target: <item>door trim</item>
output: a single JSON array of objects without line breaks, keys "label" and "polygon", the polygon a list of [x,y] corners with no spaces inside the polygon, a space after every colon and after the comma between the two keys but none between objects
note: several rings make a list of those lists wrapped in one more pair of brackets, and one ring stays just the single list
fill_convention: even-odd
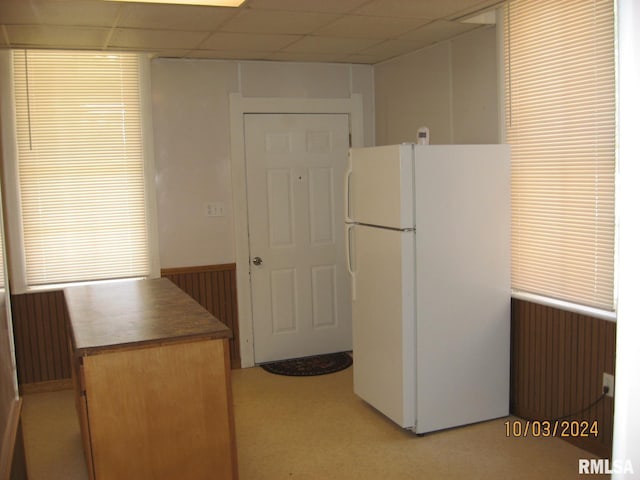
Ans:
[{"label": "door trim", "polygon": [[243,97],[240,93],[231,93],[229,97],[230,119],[230,144],[234,221],[235,253],[236,269],[241,368],[255,366],[254,343],[249,269],[248,210],[247,201],[245,150],[244,115],[264,113],[275,114],[348,114],[352,145],[356,147],[364,146],[363,98],[361,94],[351,94],[351,98],[333,99],[280,98]]}]

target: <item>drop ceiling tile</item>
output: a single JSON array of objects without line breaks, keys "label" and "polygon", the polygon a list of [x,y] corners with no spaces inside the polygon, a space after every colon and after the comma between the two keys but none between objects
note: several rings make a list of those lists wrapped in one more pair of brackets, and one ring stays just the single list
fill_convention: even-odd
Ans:
[{"label": "drop ceiling tile", "polygon": [[472,10],[475,5],[483,5],[487,3],[486,1],[472,0],[375,0],[357,9],[351,13],[389,17],[396,17],[417,18],[436,19],[452,15],[463,10]]},{"label": "drop ceiling tile", "polygon": [[127,4],[124,9],[118,21],[118,27],[168,30],[199,31],[213,31],[226,20],[239,11],[231,8],[181,5]]},{"label": "drop ceiling tile", "polygon": [[476,26],[444,21],[464,16],[495,4],[495,0],[249,0],[239,9],[177,5],[130,4],[100,0],[0,0],[0,24],[4,24],[0,37],[0,47],[22,46],[35,48],[126,49],[151,52],[156,56],[207,58],[229,58],[271,60],[376,63],[401,50],[400,44],[382,42],[391,39],[409,42],[420,42],[423,46],[458,35]]},{"label": "drop ceiling tile", "polygon": [[342,62],[358,64],[365,64],[370,65],[378,63],[387,60],[392,57],[388,57],[382,54],[361,54],[357,54],[347,55],[341,59]]},{"label": "drop ceiling tile", "polygon": [[35,25],[41,23],[37,12],[32,3],[24,0],[0,0],[0,23],[5,24],[18,24]]},{"label": "drop ceiling tile", "polygon": [[118,2],[87,0],[67,0],[63,1],[39,0],[31,0],[42,24],[57,25],[82,26],[95,26],[112,27],[117,18],[122,5]]},{"label": "drop ceiling tile", "polygon": [[[450,20],[457,20],[463,17],[478,13],[482,11],[486,11],[491,9],[495,10],[502,2],[496,2],[496,0],[476,0],[469,5],[462,8],[458,8],[452,15],[448,15],[443,19]],[[468,3],[467,1],[462,3]]]},{"label": "drop ceiling tile", "polygon": [[245,4],[251,9],[280,10],[285,11],[311,12],[322,13],[346,13],[368,2],[370,0],[277,0],[250,0]]},{"label": "drop ceiling tile", "polygon": [[382,39],[395,37],[405,32],[426,24],[428,20],[417,18],[392,18],[369,16],[346,15],[326,26],[320,29],[316,33],[322,35],[349,37],[356,37],[375,38]]},{"label": "drop ceiling tile", "polygon": [[391,58],[418,50],[423,47],[422,42],[393,40],[388,40],[358,52],[358,55],[369,55],[378,58]]},{"label": "drop ceiling tile", "polygon": [[271,55],[272,60],[292,62],[307,62],[330,63],[344,63],[342,60],[345,55],[338,53],[303,53],[305,54],[294,52],[276,52]]},{"label": "drop ceiling tile", "polygon": [[414,41],[422,42],[425,46],[438,41],[455,36],[478,27],[478,25],[472,24],[466,24],[442,20],[435,21],[408,33],[398,37],[399,40]]},{"label": "drop ceiling tile", "polygon": [[189,58],[209,59],[226,60],[270,60],[272,54],[268,52],[242,51],[205,50],[192,50],[189,54]]},{"label": "drop ceiling tile", "polygon": [[305,36],[305,37],[282,50],[285,52],[310,53],[345,54],[349,54],[358,52],[375,44],[380,42],[378,39],[356,38],[313,36]]},{"label": "drop ceiling tile", "polygon": [[64,26],[22,25],[7,25],[6,28],[9,41],[11,46],[51,48],[68,48],[91,49],[102,48],[105,43],[109,33],[109,29],[105,28],[87,28]]},{"label": "drop ceiling tile", "polygon": [[114,32],[108,46],[111,47],[120,47],[138,49],[194,49],[209,35],[205,32],[194,32],[171,30],[153,30],[131,29],[125,29],[117,28]]},{"label": "drop ceiling tile", "polygon": [[257,10],[252,10],[246,9],[241,11],[224,25],[220,30],[225,32],[256,33],[303,34],[308,34],[326,25],[337,18],[337,16],[328,14],[318,13],[301,13],[277,11]]},{"label": "drop ceiling tile", "polygon": [[190,50],[184,49],[165,49],[161,50],[147,50],[146,53],[148,53],[151,58],[159,58],[157,57],[166,58],[185,58],[189,54]]},{"label": "drop ceiling tile", "polygon": [[247,34],[224,32],[219,32],[213,34],[204,42],[199,47],[200,49],[211,50],[224,50],[237,51],[241,50],[257,52],[262,52],[278,50],[291,44],[301,39],[302,35],[270,34]]},{"label": "drop ceiling tile", "polygon": [[169,48],[165,49],[160,49],[144,48],[146,49],[136,48],[115,47],[111,48],[104,49],[105,51],[116,52],[137,52],[146,55],[153,59],[158,57],[165,58],[183,58],[187,56],[191,50],[189,49],[173,49]]},{"label": "drop ceiling tile", "polygon": [[114,2],[83,0],[67,0],[63,1],[39,0],[0,0],[0,23],[19,25],[36,25],[41,24],[83,26],[103,26],[108,27],[112,26],[122,5]]}]

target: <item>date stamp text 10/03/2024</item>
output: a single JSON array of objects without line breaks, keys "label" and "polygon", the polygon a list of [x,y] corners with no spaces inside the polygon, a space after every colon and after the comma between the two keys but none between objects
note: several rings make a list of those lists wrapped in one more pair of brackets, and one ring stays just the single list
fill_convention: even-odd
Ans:
[{"label": "date stamp text 10/03/2024", "polygon": [[541,420],[510,420],[505,422],[506,437],[559,437],[566,438],[570,437],[574,438],[583,437],[598,437],[598,421],[560,420],[551,421]]}]

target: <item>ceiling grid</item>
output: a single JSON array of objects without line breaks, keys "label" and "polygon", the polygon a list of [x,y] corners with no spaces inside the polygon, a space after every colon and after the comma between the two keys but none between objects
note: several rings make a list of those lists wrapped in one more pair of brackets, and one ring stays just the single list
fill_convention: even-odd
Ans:
[{"label": "ceiling grid", "polygon": [[161,57],[326,62],[375,64],[455,36],[480,26],[459,21],[470,15],[496,5],[494,0],[247,0],[239,8],[139,3],[98,0],[0,0],[0,48],[94,49],[108,51],[143,51]]}]

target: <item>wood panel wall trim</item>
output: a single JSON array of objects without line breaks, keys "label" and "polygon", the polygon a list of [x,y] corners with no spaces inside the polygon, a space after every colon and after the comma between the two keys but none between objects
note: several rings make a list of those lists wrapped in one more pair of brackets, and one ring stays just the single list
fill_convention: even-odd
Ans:
[{"label": "wood panel wall trim", "polygon": [[57,291],[37,292],[13,295],[11,297],[18,381],[20,385],[61,380],[71,378],[71,374],[66,331],[68,321],[65,301],[62,290]]},{"label": "wood panel wall trim", "polygon": [[[510,410],[513,415],[531,420],[547,420],[578,412],[598,398],[602,392],[603,372],[615,374],[615,345],[616,323],[518,299],[512,299],[511,328],[511,371]],[[607,396],[592,408],[567,419],[597,422],[599,434],[595,437],[564,437],[567,441],[601,457],[610,458],[613,438],[613,398]]]},{"label": "wood panel wall trim", "polygon": [[238,315],[236,263],[228,264],[162,269],[161,276],[166,277],[193,298],[224,324],[232,330],[232,336],[229,341],[230,345],[231,368],[240,368],[240,345]]},{"label": "wood panel wall trim", "polygon": [[64,390],[69,390],[73,389],[73,382],[71,378],[65,378],[63,379],[46,381],[40,382],[30,383],[19,385],[20,394],[25,395],[49,392],[54,392]]},{"label": "wood panel wall trim", "polygon": [[2,433],[2,441],[0,453],[0,480],[10,480],[12,478],[12,471],[20,470],[22,466],[15,464],[16,453],[23,451],[23,446],[21,445],[22,439],[20,427],[20,417],[22,409],[22,399],[18,398],[12,403],[5,427]]},{"label": "wood panel wall trim", "polygon": [[[68,315],[62,290],[57,291],[33,292],[11,296],[18,382],[22,392],[29,391],[30,387],[24,389],[26,385],[39,384],[35,389],[56,389],[61,386],[68,387],[71,374],[67,336]],[[211,265],[161,269],[161,275],[166,277],[191,296],[232,330],[233,337],[230,341],[231,366],[239,369],[240,364],[236,272],[236,263],[231,264]]]},{"label": "wood panel wall trim", "polygon": [[209,265],[203,266],[177,267],[171,268],[165,268],[161,269],[161,276],[163,277],[171,275],[184,274],[197,273],[201,272],[224,271],[235,271],[236,267],[236,263],[230,263],[228,264]]}]

